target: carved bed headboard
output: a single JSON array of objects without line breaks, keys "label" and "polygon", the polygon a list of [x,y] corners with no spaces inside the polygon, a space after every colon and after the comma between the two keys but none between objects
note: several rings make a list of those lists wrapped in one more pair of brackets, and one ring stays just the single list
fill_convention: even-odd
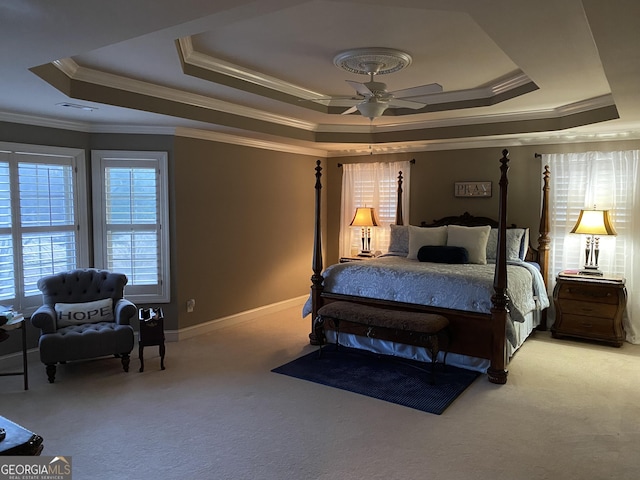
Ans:
[{"label": "carved bed headboard", "polygon": [[[420,226],[425,227],[433,227],[449,225],[472,226],[483,226],[488,225],[494,228],[498,228],[498,221],[488,217],[478,216],[474,216],[466,212],[458,216],[447,216],[429,223],[422,221]],[[517,228],[515,224],[512,224],[506,228]]]}]

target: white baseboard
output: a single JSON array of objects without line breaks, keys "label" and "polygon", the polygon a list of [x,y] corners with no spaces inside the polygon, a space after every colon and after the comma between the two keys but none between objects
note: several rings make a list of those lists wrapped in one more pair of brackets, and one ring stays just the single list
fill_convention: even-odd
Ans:
[{"label": "white baseboard", "polygon": [[196,336],[209,333],[218,329],[246,322],[257,318],[264,315],[275,313],[290,308],[298,306],[302,307],[309,295],[294,298],[224,317],[189,327],[176,330],[165,330],[165,340],[168,342],[184,340]]}]

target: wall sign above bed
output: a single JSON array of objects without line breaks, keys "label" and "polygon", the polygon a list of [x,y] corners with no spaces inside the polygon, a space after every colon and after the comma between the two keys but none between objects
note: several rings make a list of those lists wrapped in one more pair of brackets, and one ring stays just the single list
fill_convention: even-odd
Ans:
[{"label": "wall sign above bed", "polygon": [[488,198],[492,196],[492,181],[479,181],[477,182],[455,182],[454,187],[454,191],[455,197],[475,197]]}]

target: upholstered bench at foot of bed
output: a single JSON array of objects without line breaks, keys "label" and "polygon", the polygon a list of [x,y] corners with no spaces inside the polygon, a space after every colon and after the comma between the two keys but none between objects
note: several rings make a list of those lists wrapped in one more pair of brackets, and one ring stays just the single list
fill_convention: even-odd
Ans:
[{"label": "upholstered bench at foot of bed", "polygon": [[[318,315],[316,319],[316,327],[322,327],[325,318],[333,319],[336,327],[336,347],[339,346],[340,321],[345,321],[370,327],[369,334],[374,327],[407,332],[421,336],[421,344],[425,343],[430,354],[432,375],[439,351],[439,334],[445,331],[449,325],[449,320],[442,315],[419,312],[402,311],[364,305],[343,301],[336,301],[325,305],[318,310]],[[446,352],[442,363],[446,363]],[[322,353],[322,343],[318,352]]]}]

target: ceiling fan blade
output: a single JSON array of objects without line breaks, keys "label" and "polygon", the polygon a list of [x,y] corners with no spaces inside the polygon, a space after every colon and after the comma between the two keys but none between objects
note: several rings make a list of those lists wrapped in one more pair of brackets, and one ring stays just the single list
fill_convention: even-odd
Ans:
[{"label": "ceiling fan blade", "polygon": [[362,101],[362,99],[354,98],[335,98],[328,102],[322,102],[326,105],[330,107],[351,107],[356,105]]},{"label": "ceiling fan blade", "polygon": [[347,115],[355,112],[356,110],[357,112],[357,105],[355,105],[353,106],[341,113],[341,115]]},{"label": "ceiling fan blade", "polygon": [[299,99],[300,102],[315,102],[326,106],[333,107],[350,107],[357,104],[363,100],[362,98],[358,98],[354,96],[336,96],[334,97],[328,96],[322,97],[303,99]]},{"label": "ceiling fan blade", "polygon": [[443,89],[441,85],[437,83],[430,84],[389,92],[396,98],[403,98],[405,99],[415,97],[419,97],[443,92]]},{"label": "ceiling fan blade", "polygon": [[358,82],[347,80],[345,81],[354,88],[358,94],[364,97],[370,97],[374,95],[368,87],[364,84]]},{"label": "ceiling fan blade", "polygon": [[394,108],[401,108],[416,109],[414,110],[420,109],[428,105],[425,103],[407,100],[395,98],[390,100],[390,106]]},{"label": "ceiling fan blade", "polygon": [[362,101],[362,98],[359,98],[354,95],[340,95],[332,96],[326,95],[328,96],[322,96],[310,98],[299,98],[298,100],[302,102],[307,101],[324,101],[341,100],[345,100]]}]

